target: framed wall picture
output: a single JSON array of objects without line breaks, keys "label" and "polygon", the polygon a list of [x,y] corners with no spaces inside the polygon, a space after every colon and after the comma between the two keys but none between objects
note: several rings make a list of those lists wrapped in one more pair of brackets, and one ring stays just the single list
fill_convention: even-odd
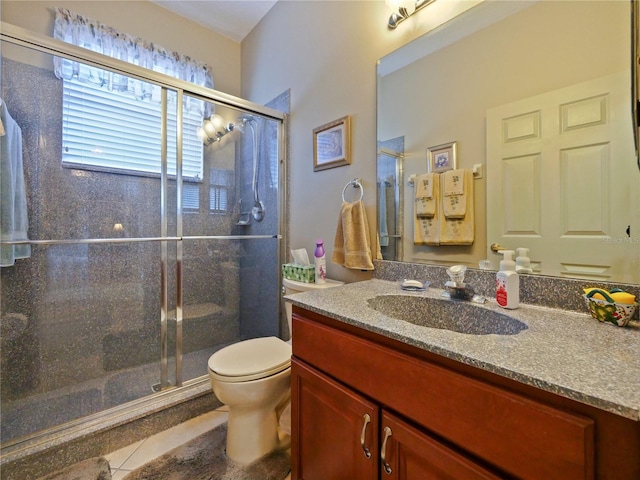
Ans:
[{"label": "framed wall picture", "polygon": [[313,131],[314,165],[314,171],[318,171],[341,166],[351,164],[350,151],[350,117],[346,116],[339,119],[316,128]]},{"label": "framed wall picture", "polygon": [[433,172],[438,173],[443,172],[457,168],[457,157],[456,159],[457,141],[449,143],[427,148],[428,164],[428,172]]}]

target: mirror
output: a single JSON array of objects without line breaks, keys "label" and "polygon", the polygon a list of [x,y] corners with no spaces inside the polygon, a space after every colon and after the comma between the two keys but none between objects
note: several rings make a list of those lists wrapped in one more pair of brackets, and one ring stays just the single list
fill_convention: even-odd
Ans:
[{"label": "mirror", "polygon": [[[624,2],[489,2],[485,1],[378,61],[378,103],[377,120],[378,182],[390,180],[384,152],[391,149],[402,161],[401,177],[395,180],[405,188],[397,203],[391,203],[389,194],[378,205],[378,220],[386,218],[389,232],[394,214],[401,217],[396,240],[402,247],[389,249],[384,259],[441,265],[462,264],[477,268],[481,260],[488,259],[496,271],[501,257],[490,249],[492,243],[513,250],[519,247],[529,248],[534,274],[640,284],[640,172],[636,164],[632,124],[630,3]],[[414,187],[409,180],[428,171],[428,150],[456,142],[456,168],[476,170],[473,181],[473,244],[428,246],[414,243]],[[563,144],[561,139],[548,139],[544,119],[530,123],[526,114],[540,110],[538,104],[557,94],[561,94],[550,117],[552,136],[567,131],[570,137],[581,137],[582,144]],[[620,134],[613,140],[601,133],[600,123],[608,124],[618,122],[612,129]],[[602,86],[603,79],[617,81],[615,93]],[[540,128],[538,143],[527,135]],[[507,150],[517,144],[535,149]],[[547,145],[557,145],[549,154]],[[545,223],[554,216],[552,227]],[[504,140],[503,148],[495,147]]]}]

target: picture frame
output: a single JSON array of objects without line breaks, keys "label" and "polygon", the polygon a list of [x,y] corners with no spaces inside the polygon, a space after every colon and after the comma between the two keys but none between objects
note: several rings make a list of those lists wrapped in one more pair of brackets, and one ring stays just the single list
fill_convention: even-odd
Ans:
[{"label": "picture frame", "polygon": [[350,118],[348,115],[313,129],[314,172],[351,164],[350,139]]},{"label": "picture frame", "polygon": [[440,173],[457,168],[457,141],[447,143],[427,148],[428,166],[428,172]]}]

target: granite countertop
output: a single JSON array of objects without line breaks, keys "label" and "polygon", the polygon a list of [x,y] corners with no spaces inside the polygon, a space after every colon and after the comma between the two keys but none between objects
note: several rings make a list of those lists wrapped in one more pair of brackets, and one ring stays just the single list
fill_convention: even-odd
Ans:
[{"label": "granite countertop", "polygon": [[368,307],[367,300],[380,295],[394,294],[440,298],[441,289],[430,288],[423,292],[409,292],[401,290],[399,283],[375,279],[337,287],[289,295],[284,298],[292,304],[326,316],[403,342],[446,357],[640,422],[640,328],[636,325],[623,328],[600,323],[588,314],[521,304],[517,310],[503,310],[491,299],[480,307],[509,315],[525,323],[528,328],[514,335],[473,335],[434,328],[423,327],[389,317]]}]

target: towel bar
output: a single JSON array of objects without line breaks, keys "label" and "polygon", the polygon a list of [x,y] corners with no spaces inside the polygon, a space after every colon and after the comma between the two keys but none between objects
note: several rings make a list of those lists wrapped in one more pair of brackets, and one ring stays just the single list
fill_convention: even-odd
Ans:
[{"label": "towel bar", "polygon": [[347,189],[349,186],[353,186],[355,188],[360,188],[360,196],[359,200],[362,200],[364,195],[364,190],[360,180],[360,178],[355,178],[346,184],[342,192],[342,201],[345,202],[345,193]]}]

